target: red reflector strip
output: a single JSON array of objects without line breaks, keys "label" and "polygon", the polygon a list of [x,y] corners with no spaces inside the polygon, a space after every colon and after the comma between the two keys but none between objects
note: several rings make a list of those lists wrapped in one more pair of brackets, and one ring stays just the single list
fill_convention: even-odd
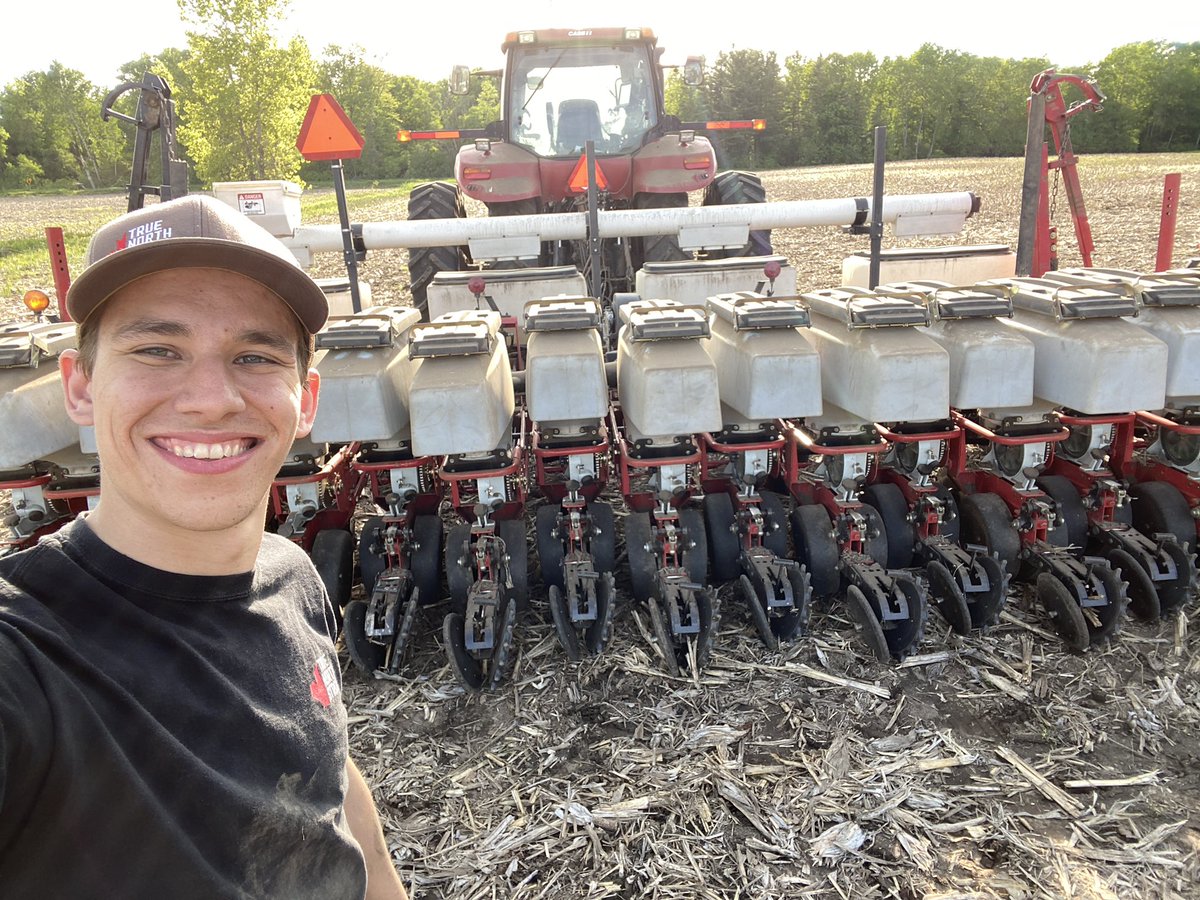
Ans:
[{"label": "red reflector strip", "polygon": [[697,156],[685,157],[683,161],[684,168],[690,170],[706,169],[712,165],[712,158],[707,154]]},{"label": "red reflector strip", "polygon": [[468,167],[463,169],[463,178],[468,181],[479,180],[488,180],[491,176],[490,168],[484,167]]},{"label": "red reflector strip", "polygon": [[752,120],[734,120],[710,121],[705,123],[705,128],[711,130],[729,130],[742,129],[765,130],[766,124],[765,119],[754,119]]},{"label": "red reflector strip", "polygon": [[452,131],[414,131],[400,130],[397,134],[397,140],[401,142],[416,140],[455,139],[461,137],[461,132],[456,130]]}]

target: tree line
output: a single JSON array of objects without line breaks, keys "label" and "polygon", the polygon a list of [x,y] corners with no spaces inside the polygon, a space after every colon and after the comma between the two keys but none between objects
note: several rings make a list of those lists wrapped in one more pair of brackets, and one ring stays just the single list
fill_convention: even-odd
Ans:
[{"label": "tree line", "polygon": [[[281,46],[271,30],[284,16],[290,0],[180,0],[188,44],[129,61],[118,74],[119,81],[140,82],[145,71],[163,76],[171,86],[177,107],[178,141],[196,182],[282,178],[317,183],[329,178],[328,164],[305,164],[293,146],[312,93],[332,92],[366,140],[362,158],[346,161],[346,176],[359,182],[450,176],[457,142],[398,143],[397,129],[479,128],[500,117],[497,80],[476,77],[467,96],[450,95],[446,81],[431,82],[388,72],[368,61],[360,47],[329,46],[316,58],[302,38]],[[721,168],[764,168],[867,162],[872,158],[874,126],[889,126],[889,159],[1022,155],[1030,80],[1051,65],[1048,59],[981,57],[928,44],[908,56],[878,58],[870,52],[804,57],[796,53],[780,62],[775,53],[746,49],[722,53],[709,65],[703,85],[689,87],[677,71],[668,72],[666,110],[686,122],[764,117],[769,125],[764,132],[725,132],[716,140]],[[44,71],[31,72],[0,90],[0,190],[52,187],[102,189],[127,182],[134,130],[99,118],[101,100],[114,85],[98,86],[57,60]],[[1102,114],[1077,116],[1072,123],[1074,146],[1082,152],[1150,152],[1200,149],[1200,43],[1139,42],[1117,47],[1098,63],[1063,70],[1095,79],[1107,98]],[[132,116],[138,92],[129,92],[117,108]]]}]

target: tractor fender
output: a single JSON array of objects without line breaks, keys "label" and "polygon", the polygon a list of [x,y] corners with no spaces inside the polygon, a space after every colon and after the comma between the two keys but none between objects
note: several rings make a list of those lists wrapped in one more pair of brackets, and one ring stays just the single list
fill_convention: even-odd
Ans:
[{"label": "tractor fender", "polygon": [[708,138],[698,136],[686,144],[681,143],[678,133],[665,135],[645,145],[633,156],[633,189],[635,193],[673,193],[697,191],[706,188],[716,174],[716,155]]},{"label": "tractor fender", "polygon": [[492,141],[488,150],[480,150],[474,145],[462,146],[457,154],[455,164],[455,177],[465,196],[489,203],[517,201],[541,196],[541,184],[538,158],[527,150],[508,143]]}]

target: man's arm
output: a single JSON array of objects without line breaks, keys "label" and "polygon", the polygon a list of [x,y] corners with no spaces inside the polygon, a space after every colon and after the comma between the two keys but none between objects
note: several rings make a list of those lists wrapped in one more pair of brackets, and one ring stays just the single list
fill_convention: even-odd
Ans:
[{"label": "man's arm", "polygon": [[408,900],[408,896],[401,880],[392,863],[385,841],[373,798],[369,788],[354,762],[347,758],[346,769],[348,784],[345,805],[347,820],[351,832],[361,848],[366,862],[367,878],[366,900]]}]

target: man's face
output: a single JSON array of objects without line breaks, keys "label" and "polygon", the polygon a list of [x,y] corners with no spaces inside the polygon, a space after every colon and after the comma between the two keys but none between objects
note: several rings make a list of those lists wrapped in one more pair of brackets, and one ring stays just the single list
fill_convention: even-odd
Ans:
[{"label": "man's face", "polygon": [[257,282],[224,270],[183,268],[156,273],[125,287],[105,303],[99,325],[96,360],[90,377],[82,372],[72,354],[64,354],[63,372],[69,413],[76,424],[94,425],[102,472],[101,514],[110,528],[116,520],[127,534],[151,537],[164,528],[198,532],[222,531],[252,520],[262,529],[267,491],[294,439],[309,433],[316,410],[317,376],[310,370],[306,391],[297,370],[298,323],[281,300]]}]

